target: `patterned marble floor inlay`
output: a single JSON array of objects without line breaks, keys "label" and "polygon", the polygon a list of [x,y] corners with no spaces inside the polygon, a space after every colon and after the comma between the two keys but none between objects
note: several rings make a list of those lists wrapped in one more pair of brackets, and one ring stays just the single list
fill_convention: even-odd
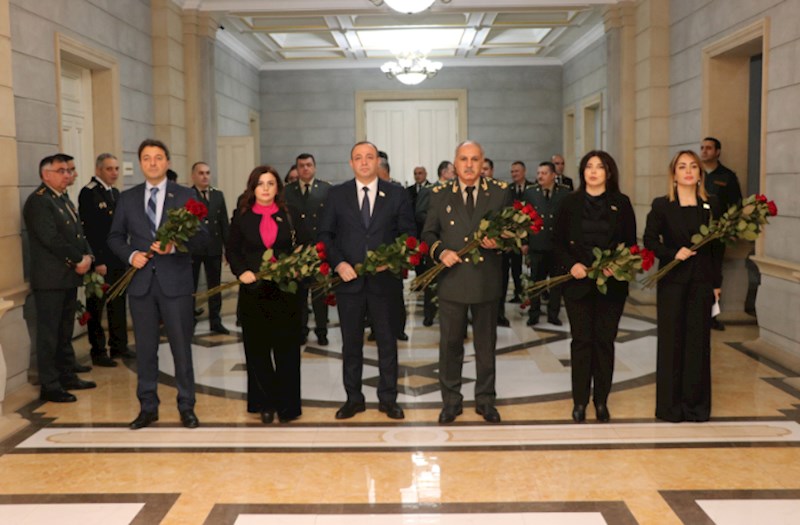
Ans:
[{"label": "patterned marble floor inlay", "polygon": [[748,422],[720,422],[696,424],[632,423],[573,425],[455,425],[446,427],[425,425],[409,426],[336,426],[204,427],[195,430],[167,427],[152,427],[135,432],[119,428],[50,427],[41,429],[17,445],[16,451],[50,449],[129,449],[134,448],[167,449],[304,449],[330,450],[335,449],[463,449],[484,448],[608,446],[622,447],[644,445],[685,445],[715,443],[769,443],[800,444],[800,424],[792,421],[752,421]]}]

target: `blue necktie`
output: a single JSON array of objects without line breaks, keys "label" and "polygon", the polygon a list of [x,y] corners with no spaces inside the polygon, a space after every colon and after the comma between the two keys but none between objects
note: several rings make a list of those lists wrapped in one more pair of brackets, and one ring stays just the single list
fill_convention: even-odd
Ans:
[{"label": "blue necktie", "polygon": [[151,194],[148,202],[146,211],[150,224],[150,231],[152,236],[155,237],[157,229],[156,216],[157,218],[157,194],[159,189],[158,187],[154,187],[150,189]]},{"label": "blue necktie", "polygon": [[362,200],[361,209],[362,220],[365,228],[369,228],[371,214],[370,213],[369,192],[369,188],[365,186],[363,189],[364,192],[364,196]]}]

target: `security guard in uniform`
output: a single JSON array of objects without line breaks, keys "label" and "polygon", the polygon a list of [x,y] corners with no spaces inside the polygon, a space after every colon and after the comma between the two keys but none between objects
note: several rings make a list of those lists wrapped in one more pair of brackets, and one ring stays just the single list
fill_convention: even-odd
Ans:
[{"label": "security guard in uniform", "polygon": [[[544,222],[541,232],[528,236],[527,251],[530,262],[532,278],[537,281],[544,279],[549,276],[554,277],[562,273],[566,273],[566,268],[562,271],[557,269],[554,262],[552,241],[555,216],[563,200],[570,192],[569,187],[556,183],[556,173],[554,163],[545,161],[539,164],[537,171],[537,184],[531,186],[523,193],[522,200],[532,205]],[[559,316],[561,304],[561,287],[556,287],[550,290],[550,297],[548,305],[548,322],[558,326],[562,325]],[[527,326],[535,326],[539,321],[541,300],[538,295],[531,300]]]},{"label": "security guard in uniform", "polygon": [[[295,159],[298,173],[298,180],[287,185],[284,191],[286,204],[296,209],[303,224],[295,226],[299,236],[297,241],[301,244],[311,244],[316,242],[319,224],[325,204],[328,192],[331,186],[329,183],[316,178],[316,166],[314,156],[308,153],[302,153]],[[323,346],[328,344],[327,334],[328,312],[324,297],[320,297],[311,300],[315,319],[315,332],[319,344]],[[307,341],[309,331],[308,324],[308,310],[305,306],[301,310],[303,333],[303,344]],[[308,288],[302,286],[298,291],[299,296],[305,300],[308,296]]]},{"label": "security guard in uniform", "polygon": [[438,294],[440,323],[439,380],[444,406],[439,417],[439,423],[451,423],[462,411],[461,377],[464,354],[463,338],[467,325],[467,314],[470,310],[472,314],[477,377],[475,385],[476,412],[488,422],[500,422],[500,416],[495,407],[495,354],[497,334],[498,303],[501,293],[502,254],[496,249],[495,241],[485,238],[481,242],[481,255],[477,265],[468,256],[463,259],[456,253],[469,242],[487,212],[499,210],[512,204],[512,195],[506,183],[480,176],[484,157],[483,148],[477,142],[467,141],[457,147],[455,163],[457,179],[442,186],[434,188],[423,232],[423,240],[429,244],[432,261],[443,263],[447,268],[439,277],[437,290]]},{"label": "security guard in uniform", "polygon": [[46,156],[40,163],[39,170],[42,183],[27,199],[23,209],[23,215],[29,239],[31,265],[30,280],[36,307],[36,346],[39,377],[41,388],[40,399],[53,402],[74,402],[77,398],[67,391],[97,387],[94,382],[79,379],[74,372],[75,356],[66,350],[72,338],[77,301],[77,288],[82,285],[82,276],[90,270],[93,262],[91,249],[84,235],[77,212],[64,192],[72,179],[65,155]]},{"label": "security guard in uniform", "polygon": [[[108,248],[107,239],[113,219],[114,210],[120,194],[119,190],[113,186],[119,176],[119,162],[111,153],[103,153],[97,157],[95,164],[95,176],[79,193],[79,207],[82,226],[95,258],[95,271],[103,277],[106,283],[111,284],[117,281],[126,271],[126,265]],[[102,320],[104,301],[95,297],[87,298],[87,310],[91,316],[88,325],[88,335],[91,347],[92,362],[97,366],[116,367],[115,357],[135,357],[135,353],[128,349],[127,328],[126,297],[124,293],[112,301],[105,303],[108,314],[108,342],[102,326]],[[107,341],[109,352],[105,351]]]}]

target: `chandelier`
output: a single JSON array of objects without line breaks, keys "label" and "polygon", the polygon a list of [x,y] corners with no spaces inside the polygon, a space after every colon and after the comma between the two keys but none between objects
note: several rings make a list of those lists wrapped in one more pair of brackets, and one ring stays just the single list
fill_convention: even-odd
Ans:
[{"label": "chandelier", "polygon": [[397,60],[384,63],[381,67],[381,71],[385,73],[388,78],[393,78],[406,85],[417,85],[427,79],[435,76],[442,67],[442,63],[429,60],[425,55],[418,52],[407,52],[397,57]]},{"label": "chandelier", "polygon": [[[379,6],[385,3],[390,8],[400,13],[407,14],[413,14],[422,12],[430,8],[436,0],[371,0],[374,5]],[[443,3],[448,3],[452,0],[439,0]]]}]

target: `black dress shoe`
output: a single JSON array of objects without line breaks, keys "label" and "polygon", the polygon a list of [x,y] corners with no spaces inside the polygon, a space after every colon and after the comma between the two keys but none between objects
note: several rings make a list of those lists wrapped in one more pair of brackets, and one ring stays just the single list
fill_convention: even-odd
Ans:
[{"label": "black dress shoe", "polygon": [[320,335],[317,337],[318,343],[318,344],[322,346],[327,346],[329,343],[329,339],[328,341],[327,335]]},{"label": "black dress shoe", "polygon": [[262,423],[266,424],[270,424],[274,421],[275,411],[273,410],[271,411],[262,411],[260,414],[261,419]]},{"label": "black dress shoe", "polygon": [[476,405],[476,413],[483,416],[483,418],[486,422],[493,423],[499,423],[501,419],[500,415],[495,406],[491,405]]},{"label": "black dress shoe", "polygon": [[454,422],[457,416],[462,414],[463,410],[462,406],[458,405],[459,406],[445,406],[440,413],[438,420],[439,424],[448,424]]},{"label": "black dress shoe", "polygon": [[201,307],[202,308],[198,308],[194,309],[194,316],[196,317],[202,315],[205,311],[205,309]]},{"label": "black dress shoe", "polygon": [[563,324],[561,320],[557,318],[548,318],[548,323],[549,323],[556,326],[562,326]]},{"label": "black dress shoe", "polygon": [[518,304],[522,302],[520,296],[518,295],[514,295],[510,301],[509,302],[509,303]]},{"label": "black dress shoe", "polygon": [[40,400],[58,403],[74,402],[78,399],[72,394],[62,389],[42,389],[40,393]]},{"label": "black dress shoe", "polygon": [[300,414],[293,414],[295,415],[290,415],[286,416],[282,415],[279,415],[279,419],[280,423],[284,424],[288,423],[297,419],[302,415]]},{"label": "black dress shoe", "polygon": [[404,332],[401,332],[397,337],[398,340],[403,341],[407,341],[409,340],[409,336]]},{"label": "black dress shoe", "polygon": [[725,329],[725,325],[715,317],[711,319],[711,328],[714,330],[720,331],[724,331]]},{"label": "black dress shoe", "polygon": [[86,373],[92,370],[91,366],[82,365],[78,363],[75,363],[73,367],[74,372],[79,373]]},{"label": "black dress shoe", "polygon": [[527,326],[532,326],[530,327],[537,325],[539,322],[539,318],[537,317],[529,317],[529,318],[526,323]]},{"label": "black dress shoe", "polygon": [[199,421],[194,411],[190,409],[191,410],[185,410],[180,412],[180,417],[182,425],[187,428],[192,429],[199,427]]},{"label": "black dress shoe", "polygon": [[78,376],[61,381],[61,385],[64,390],[80,390],[96,388],[96,383],[92,381],[81,380]]},{"label": "black dress shoe", "polygon": [[136,354],[134,351],[126,348],[119,350],[113,350],[115,349],[110,350],[110,356],[113,358],[123,358],[123,359],[127,358],[131,359],[136,358]]},{"label": "black dress shoe", "polygon": [[423,320],[423,326],[428,327],[432,326],[434,322],[433,318],[429,317],[425,317]]},{"label": "black dress shoe", "polygon": [[380,403],[378,408],[380,412],[385,413],[391,419],[404,419],[405,415],[403,409],[395,402],[390,403]]},{"label": "black dress shoe", "polygon": [[586,409],[585,405],[574,405],[572,413],[572,418],[575,423],[581,423],[585,421],[586,414],[585,416]]},{"label": "black dress shoe", "polygon": [[140,411],[137,417],[130,423],[129,428],[135,430],[143,428],[148,426],[157,421],[159,418],[157,413],[151,412]]},{"label": "black dress shoe", "polygon": [[505,327],[509,327],[510,325],[510,321],[504,316],[502,315],[497,317],[497,325],[500,326]]},{"label": "black dress shoe", "polygon": [[595,404],[596,417],[599,422],[606,423],[610,421],[610,414],[607,405],[603,404]]},{"label": "black dress shoe", "polygon": [[356,402],[346,401],[342,407],[336,412],[335,417],[337,419],[347,419],[351,418],[357,414],[366,410],[365,403],[363,402]]},{"label": "black dress shoe", "polygon": [[93,365],[100,367],[104,367],[111,368],[117,366],[117,362],[112,359],[108,356],[104,354],[100,354],[96,355],[92,355],[91,358]]},{"label": "black dress shoe", "polygon": [[230,334],[230,331],[220,323],[218,322],[219,323],[215,323],[211,324],[210,329],[213,332],[219,334],[226,335]]}]

